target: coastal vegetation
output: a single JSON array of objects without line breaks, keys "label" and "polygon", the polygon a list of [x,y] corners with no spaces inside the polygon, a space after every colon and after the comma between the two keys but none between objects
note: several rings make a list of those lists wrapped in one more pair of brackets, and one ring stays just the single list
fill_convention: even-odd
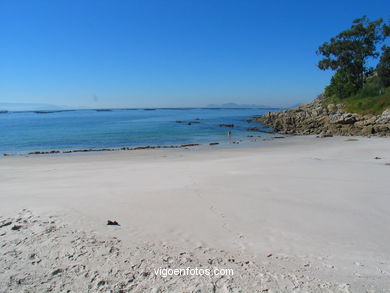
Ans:
[{"label": "coastal vegetation", "polygon": [[320,95],[310,103],[278,112],[268,112],[255,120],[270,127],[275,131],[279,133],[305,135],[317,135],[321,137],[327,137],[335,135],[349,136],[353,135],[364,136],[390,136],[390,48],[386,42],[390,34],[390,26],[384,23],[382,19],[371,21],[365,17],[354,19],[351,28],[342,32],[320,46],[317,53],[324,57],[319,61],[318,66],[321,70],[331,70],[335,71],[330,83],[325,89],[324,93]]},{"label": "coastal vegetation", "polygon": [[[317,53],[323,56],[323,59],[319,61],[318,66],[321,70],[334,70],[335,72],[330,83],[325,89],[324,93],[325,99],[324,106],[331,104],[343,104],[345,110],[349,112],[365,114],[369,113],[374,114],[379,114],[390,107],[390,47],[386,45],[386,41],[390,34],[390,27],[380,18],[374,21],[370,21],[366,16],[354,20],[350,29],[343,31],[323,44],[319,47]],[[377,63],[375,67],[371,65]]]},{"label": "coastal vegetation", "polygon": [[343,104],[345,111],[352,113],[367,114],[375,114],[379,115],[386,109],[390,108],[390,87],[384,87],[380,85],[379,78],[376,76],[370,78],[365,81],[364,86],[355,93],[345,98],[335,95],[325,95],[326,97],[325,101],[323,105],[327,107],[331,104]]}]

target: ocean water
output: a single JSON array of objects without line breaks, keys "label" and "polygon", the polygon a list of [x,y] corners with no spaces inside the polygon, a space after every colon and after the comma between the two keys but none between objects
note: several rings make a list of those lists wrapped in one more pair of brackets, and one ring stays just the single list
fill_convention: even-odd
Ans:
[{"label": "ocean water", "polygon": [[[267,129],[259,123],[249,123],[245,121],[256,115],[260,115],[271,110],[267,109],[212,109],[195,108],[191,109],[115,109],[107,111],[87,110],[80,110],[56,112],[12,112],[0,114],[0,153],[24,154],[29,152],[36,151],[91,149],[167,145],[176,145],[194,143],[206,144],[212,142],[226,143],[230,140],[227,136],[228,129],[232,131],[232,139],[249,140],[248,135],[256,135],[269,136],[270,134],[247,131],[252,127]],[[219,124],[235,124],[234,128],[219,127]],[[188,125],[192,120],[200,123]],[[177,121],[184,121],[178,124]]]}]

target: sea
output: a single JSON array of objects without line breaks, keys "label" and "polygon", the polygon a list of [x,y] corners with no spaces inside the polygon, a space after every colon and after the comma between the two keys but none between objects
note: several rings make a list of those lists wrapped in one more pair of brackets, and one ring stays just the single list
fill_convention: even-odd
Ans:
[{"label": "sea", "polygon": [[[253,137],[268,137],[273,135],[268,128],[259,123],[250,121],[255,117],[278,109],[255,108],[159,108],[155,109],[117,109],[42,111],[28,111],[8,112],[0,114],[0,154],[26,154],[30,152],[43,152],[55,150],[64,151],[88,149],[96,150],[106,148],[112,148],[193,144],[207,145],[211,143],[217,142],[221,145],[226,145],[236,141],[246,142],[253,141]],[[235,127],[227,127],[222,124],[233,124]],[[253,126],[261,132],[250,130]],[[230,129],[231,137],[227,135]]]}]

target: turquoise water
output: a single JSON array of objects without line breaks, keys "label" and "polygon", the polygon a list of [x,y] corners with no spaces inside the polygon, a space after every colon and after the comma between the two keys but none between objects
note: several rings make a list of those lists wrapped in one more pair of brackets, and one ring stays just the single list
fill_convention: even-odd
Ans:
[{"label": "turquoise water", "polygon": [[[260,115],[270,110],[266,109],[193,109],[116,109],[108,111],[84,110],[67,111],[46,113],[28,112],[11,112],[0,115],[0,153],[13,153],[22,154],[37,151],[90,149],[132,147],[152,145],[175,145],[193,143],[205,144],[211,142],[218,142],[223,143],[228,141],[227,132],[230,128],[217,126],[221,124],[235,124],[232,129],[233,139],[248,139],[247,136],[252,134],[260,135],[246,130],[254,126],[262,128],[260,123],[249,123],[245,121],[256,115]],[[188,125],[189,121],[195,121],[201,123]],[[177,123],[178,119],[184,123]]]}]

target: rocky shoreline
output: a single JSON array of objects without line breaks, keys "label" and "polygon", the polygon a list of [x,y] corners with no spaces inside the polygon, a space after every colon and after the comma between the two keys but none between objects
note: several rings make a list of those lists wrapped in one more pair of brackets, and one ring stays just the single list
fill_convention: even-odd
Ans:
[{"label": "rocky shoreline", "polygon": [[385,110],[381,115],[349,113],[345,111],[342,104],[330,104],[326,107],[322,106],[325,100],[324,96],[320,96],[308,104],[277,112],[267,112],[255,120],[273,128],[275,132],[286,134],[303,135],[318,135],[322,137],[337,135],[340,136],[390,136],[390,109]]}]

